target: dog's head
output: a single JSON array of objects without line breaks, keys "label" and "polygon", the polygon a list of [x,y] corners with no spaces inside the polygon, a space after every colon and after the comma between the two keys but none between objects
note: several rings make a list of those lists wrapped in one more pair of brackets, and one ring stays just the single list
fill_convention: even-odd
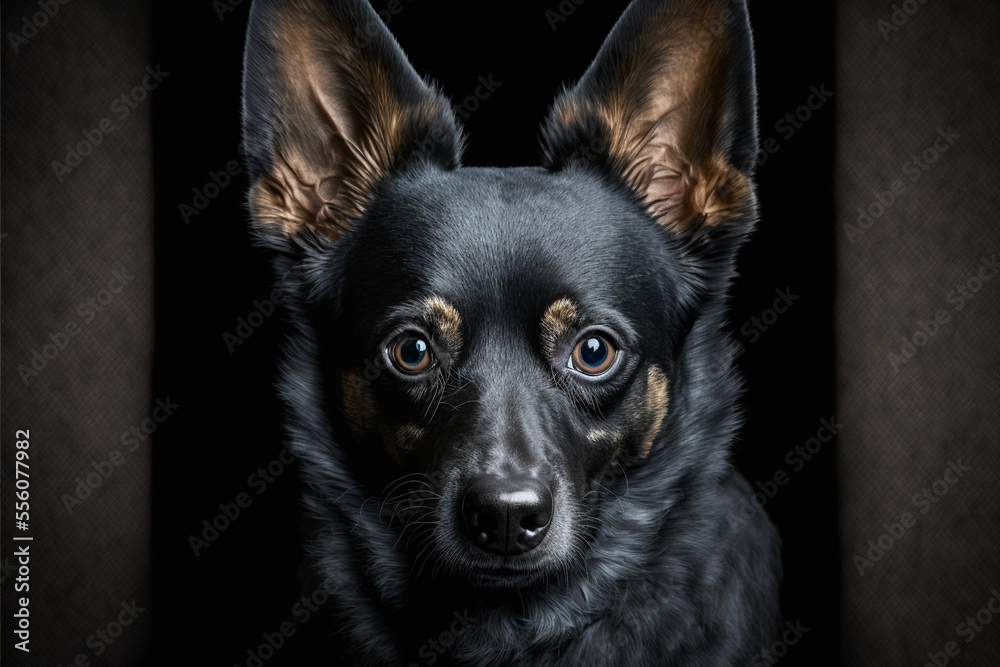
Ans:
[{"label": "dog's head", "polygon": [[358,519],[358,502],[375,496],[394,520],[421,537],[398,542],[410,559],[429,558],[440,570],[483,585],[524,586],[549,574],[583,566],[581,556],[600,528],[606,499],[626,495],[628,478],[654,480],[632,492],[634,499],[663,505],[671,490],[721,473],[727,439],[696,430],[689,420],[730,419],[732,380],[705,370],[725,360],[718,320],[735,250],[757,215],[751,179],[757,145],[751,40],[743,1],[637,1],[627,10],[580,83],[559,96],[543,129],[543,164],[540,168],[460,169],[462,138],[446,98],[418,77],[366,1],[256,2],[252,11],[245,70],[244,145],[250,167],[252,216],[261,235],[275,249],[294,327],[283,384],[296,442],[314,493],[313,510]]}]

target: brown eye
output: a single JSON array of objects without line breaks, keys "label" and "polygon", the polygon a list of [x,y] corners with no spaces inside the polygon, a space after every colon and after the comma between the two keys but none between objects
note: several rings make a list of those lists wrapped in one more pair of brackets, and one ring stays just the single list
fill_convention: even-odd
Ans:
[{"label": "brown eye", "polygon": [[418,336],[409,335],[396,340],[391,349],[391,356],[397,368],[406,373],[418,373],[430,367],[433,358],[426,340]]},{"label": "brown eye", "polygon": [[615,347],[605,337],[598,335],[586,335],[575,345],[569,364],[571,368],[589,375],[600,375],[605,373],[613,367],[617,354]]}]

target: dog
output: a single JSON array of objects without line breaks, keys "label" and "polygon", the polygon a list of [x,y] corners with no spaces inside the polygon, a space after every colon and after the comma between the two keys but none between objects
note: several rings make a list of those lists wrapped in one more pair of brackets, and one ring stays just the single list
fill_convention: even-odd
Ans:
[{"label": "dog", "polygon": [[558,95],[542,128],[542,165],[522,168],[462,168],[463,137],[449,101],[418,74],[365,0],[255,0],[250,13],[244,68],[243,147],[249,178],[248,204],[255,233],[272,257],[290,331],[282,354],[280,388],[293,449],[301,464],[307,524],[305,589],[322,609],[330,643],[322,655],[360,665],[746,665],[770,643],[779,624],[780,541],[765,513],[734,523],[735,508],[753,492],[727,458],[740,423],[733,343],[723,332],[735,254],[758,220],[753,175],[758,141],[752,40],[745,0],[636,0],[627,8],[581,80]]}]

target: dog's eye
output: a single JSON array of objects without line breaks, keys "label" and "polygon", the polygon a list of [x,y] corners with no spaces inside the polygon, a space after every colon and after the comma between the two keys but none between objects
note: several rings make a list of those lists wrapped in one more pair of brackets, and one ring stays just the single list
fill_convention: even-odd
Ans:
[{"label": "dog's eye", "polygon": [[569,367],[588,375],[600,375],[605,373],[613,367],[617,355],[617,351],[613,344],[604,337],[599,335],[586,335],[577,343],[569,360]]},{"label": "dog's eye", "polygon": [[406,373],[418,373],[430,367],[433,358],[427,341],[419,336],[408,335],[396,340],[391,349],[391,356],[397,368]]}]

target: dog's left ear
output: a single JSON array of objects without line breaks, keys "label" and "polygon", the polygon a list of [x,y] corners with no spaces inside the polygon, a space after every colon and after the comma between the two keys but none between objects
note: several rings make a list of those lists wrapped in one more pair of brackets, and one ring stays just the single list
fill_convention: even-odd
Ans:
[{"label": "dog's left ear", "polygon": [[257,225],[276,228],[291,237],[307,229],[334,240],[365,212],[381,182],[391,173],[418,163],[448,170],[458,165],[462,139],[448,100],[418,75],[367,0],[255,0],[250,13],[244,69],[243,146],[251,183],[250,204]]},{"label": "dog's left ear", "polygon": [[635,0],[625,11],[579,84],[559,96],[543,129],[544,166],[552,170],[580,167],[610,170],[644,201],[649,212],[667,229],[683,231],[699,221],[709,225],[754,217],[756,208],[751,179],[757,151],[756,104],[752,39],[744,0]]}]

